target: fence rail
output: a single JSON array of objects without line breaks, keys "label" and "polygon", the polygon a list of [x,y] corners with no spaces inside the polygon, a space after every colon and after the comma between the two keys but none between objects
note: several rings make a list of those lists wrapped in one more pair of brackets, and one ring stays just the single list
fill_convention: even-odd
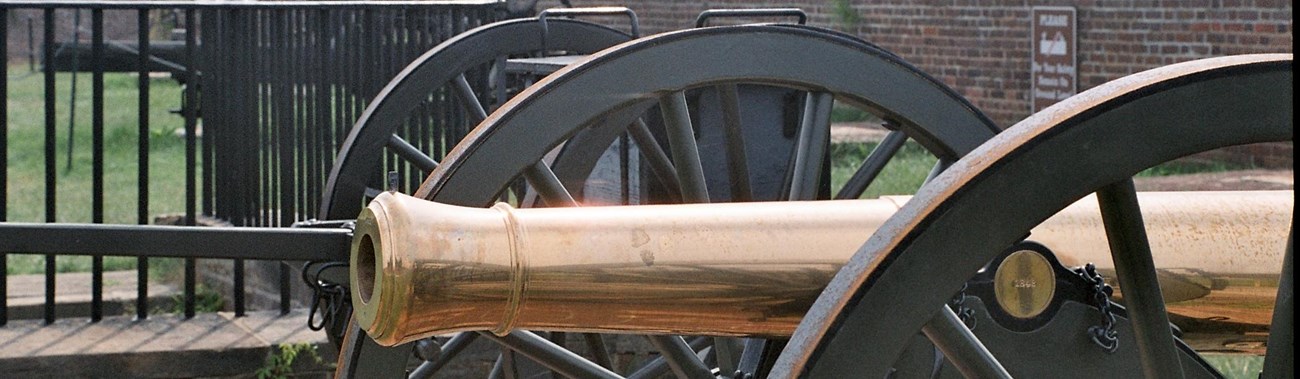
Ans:
[{"label": "fence rail", "polygon": [[[84,222],[148,224],[157,211],[183,211],[183,224],[192,226],[204,214],[241,227],[286,227],[313,217],[336,151],[368,100],[410,60],[449,37],[502,16],[504,6],[498,1],[340,1],[336,2],[154,1],[0,1],[0,56],[6,57],[6,75],[0,76],[0,215],[0,272],[7,276],[8,255],[44,253],[45,300],[43,316],[46,323],[55,321],[56,258],[85,252],[57,252],[58,241],[33,244],[24,239],[93,237],[106,248],[92,257],[91,320],[102,319],[104,254],[136,257],[138,288],[135,309],[137,318],[148,318],[149,256],[183,257],[184,314],[195,315],[197,259],[233,259],[234,312],[245,313],[245,260],[252,257],[276,262],[284,256],[247,254],[258,246],[232,245],[218,248],[141,252],[116,247],[138,245],[131,233],[109,226],[57,224],[88,217]],[[40,120],[23,120],[33,131],[22,129],[20,138],[41,134],[40,159],[34,162],[11,135],[20,129],[11,95],[36,90],[14,87],[11,78],[38,75],[41,79]],[[430,136],[428,145],[451,146],[465,131],[442,127],[460,124],[455,113],[425,111],[412,116],[408,127]],[[87,154],[75,146],[86,132],[77,113],[78,71],[90,74],[89,174],[72,167],[73,157]],[[158,89],[151,87],[151,76],[163,66],[180,85],[178,116],[158,117]],[[111,103],[106,100],[106,71],[133,71],[135,102]],[[178,124],[183,153],[160,158],[158,144],[171,137],[158,124]],[[289,312],[291,268],[281,261],[278,268],[281,312]],[[10,220],[18,203],[44,202],[39,219]],[[131,200],[105,195],[107,186],[118,186],[126,176],[134,176]],[[160,175],[159,160],[183,160],[183,174]],[[133,156],[125,162],[107,157],[105,145],[116,151],[124,138]],[[11,176],[26,164],[41,164],[44,174],[38,179]],[[0,282],[0,326],[8,320],[6,279]],[[87,210],[67,200],[73,188],[89,198]],[[183,41],[158,39],[158,29],[170,26]],[[7,64],[25,58],[34,72],[21,74]],[[280,238],[287,233],[248,234],[249,241]],[[108,64],[106,51],[117,57],[127,55],[132,62]],[[428,99],[432,107],[452,108],[436,94]],[[183,52],[178,56],[153,53],[163,45]],[[106,134],[106,123],[133,126]],[[140,228],[174,236],[189,235],[172,230]],[[314,239],[321,245],[338,242],[333,235]],[[45,222],[47,226],[8,223],[4,221]],[[173,240],[178,244],[202,242],[189,237]],[[161,197],[176,200],[171,206],[158,206]],[[66,167],[60,164],[60,149],[67,154]],[[81,18],[88,14],[88,31]],[[335,259],[322,251],[322,259]]]}]

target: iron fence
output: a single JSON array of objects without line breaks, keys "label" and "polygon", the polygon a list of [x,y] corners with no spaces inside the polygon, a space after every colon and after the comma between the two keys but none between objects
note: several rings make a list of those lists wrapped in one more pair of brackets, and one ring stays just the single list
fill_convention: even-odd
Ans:
[{"label": "iron fence", "polygon": [[[42,78],[43,176],[43,224],[9,224],[0,245],[0,273],[7,273],[6,254],[44,253],[45,298],[43,316],[46,323],[55,321],[56,258],[67,253],[92,256],[91,320],[102,319],[104,255],[136,256],[137,277],[136,317],[148,318],[149,256],[184,257],[184,312],[188,318],[195,314],[197,258],[233,260],[233,306],[237,315],[245,313],[245,259],[306,259],[314,255],[295,254],[291,257],[251,257],[241,251],[240,235],[265,242],[298,233],[307,246],[334,246],[342,241],[335,234],[298,231],[266,234],[277,237],[259,240],[239,228],[214,228],[212,234],[200,236],[188,231],[167,232],[133,241],[121,240],[125,234],[105,224],[106,208],[105,177],[135,174],[134,222],[148,225],[152,213],[150,196],[160,196],[158,188],[151,189],[151,136],[157,133],[151,114],[151,74],[168,71],[181,85],[179,115],[184,148],[183,183],[171,183],[160,189],[168,194],[184,191],[183,225],[194,225],[201,215],[211,216],[239,227],[285,227],[312,217],[337,150],[368,101],[409,61],[448,37],[503,16],[502,2],[482,1],[268,2],[204,1],[134,1],[90,2],[0,1],[0,53],[9,64],[24,57],[38,62],[28,67]],[[72,163],[76,80],[71,81],[70,105],[61,107],[57,72],[88,72],[91,77],[89,224],[60,224],[59,184],[69,182],[69,171],[59,171],[60,121],[69,120],[65,150]],[[104,157],[106,108],[135,106],[135,172],[106,166]],[[436,95],[429,98],[431,108],[413,114],[407,128],[419,131],[436,150],[453,145],[465,132],[457,115],[436,110],[455,108]],[[10,193],[10,70],[0,77],[0,228],[8,221],[11,201],[26,194]],[[137,104],[110,104],[105,101],[105,72],[134,72]],[[286,313],[290,306],[290,268],[279,262],[280,309]],[[0,326],[8,320],[6,277],[0,284]],[[155,35],[160,23],[169,23],[180,40],[159,39]],[[163,255],[138,245],[142,244],[185,246]],[[80,22],[88,12],[88,31]]]}]

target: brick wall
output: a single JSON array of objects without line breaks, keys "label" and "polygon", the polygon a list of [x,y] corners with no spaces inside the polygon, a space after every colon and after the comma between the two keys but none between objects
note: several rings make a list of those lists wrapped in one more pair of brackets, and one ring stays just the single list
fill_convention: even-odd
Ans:
[{"label": "brick wall", "polygon": [[[1035,6],[1076,6],[1078,18],[1078,38],[1079,88],[1080,92],[1110,80],[1150,68],[1194,59],[1234,54],[1292,52],[1292,5],[1290,1],[1212,0],[1155,1],[1151,0],[1097,1],[929,0],[914,1],[900,0],[849,1],[849,9],[859,20],[850,22],[835,5],[836,0],[797,0],[786,2],[759,2],[736,0],[688,1],[680,0],[623,0],[640,17],[643,33],[648,34],[691,27],[698,12],[709,8],[799,7],[810,14],[809,24],[846,31],[893,51],[963,94],[1002,126],[1010,126],[1030,114],[1030,7]],[[574,6],[608,5],[613,2],[594,0],[571,0]],[[559,5],[555,0],[539,2],[538,9]]]}]

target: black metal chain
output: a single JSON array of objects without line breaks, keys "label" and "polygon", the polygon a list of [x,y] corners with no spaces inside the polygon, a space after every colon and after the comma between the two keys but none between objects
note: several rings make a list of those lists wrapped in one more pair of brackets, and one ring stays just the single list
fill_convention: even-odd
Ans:
[{"label": "black metal chain", "polygon": [[1110,298],[1111,289],[1097,272],[1094,264],[1090,263],[1081,268],[1076,268],[1075,272],[1091,285],[1090,290],[1093,301],[1102,314],[1103,324],[1089,327],[1088,332],[1093,342],[1104,349],[1108,353],[1115,353],[1118,348],[1118,333],[1114,327],[1115,319]]},{"label": "black metal chain", "polygon": [[[332,283],[319,279],[319,274],[329,268],[347,266],[345,262],[308,262],[302,271],[302,280],[313,290],[313,295],[309,313],[308,327],[315,332],[321,330],[340,317],[347,318],[347,302],[349,294],[345,287],[337,283]],[[320,324],[315,323],[318,312],[321,316]]]},{"label": "black metal chain", "polygon": [[974,310],[964,304],[967,296],[966,291],[968,287],[968,283],[964,283],[962,288],[957,293],[950,301],[950,305],[954,312],[968,329],[973,330],[977,327],[977,321]]}]

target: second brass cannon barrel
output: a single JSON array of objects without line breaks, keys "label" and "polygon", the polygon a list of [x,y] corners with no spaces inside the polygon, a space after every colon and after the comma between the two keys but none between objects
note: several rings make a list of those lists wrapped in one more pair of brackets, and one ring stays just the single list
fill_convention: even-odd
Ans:
[{"label": "second brass cannon barrel", "polygon": [[[359,216],[353,243],[351,290],[359,324],[379,344],[393,345],[437,334],[484,329],[501,335],[515,329],[757,336],[789,336],[827,283],[879,225],[896,212],[907,197],[860,200],[516,209],[504,203],[485,209],[444,205],[390,192],[379,195]],[[1195,201],[1179,201],[1180,193],[1140,193],[1157,265],[1195,264],[1202,271],[1237,273],[1269,272],[1280,260],[1293,202],[1292,191],[1196,193]],[[1085,198],[1035,229],[1031,238],[1067,255],[1062,261],[1107,257],[1103,239],[1099,247],[1087,235],[1104,236],[1093,198]]]}]

